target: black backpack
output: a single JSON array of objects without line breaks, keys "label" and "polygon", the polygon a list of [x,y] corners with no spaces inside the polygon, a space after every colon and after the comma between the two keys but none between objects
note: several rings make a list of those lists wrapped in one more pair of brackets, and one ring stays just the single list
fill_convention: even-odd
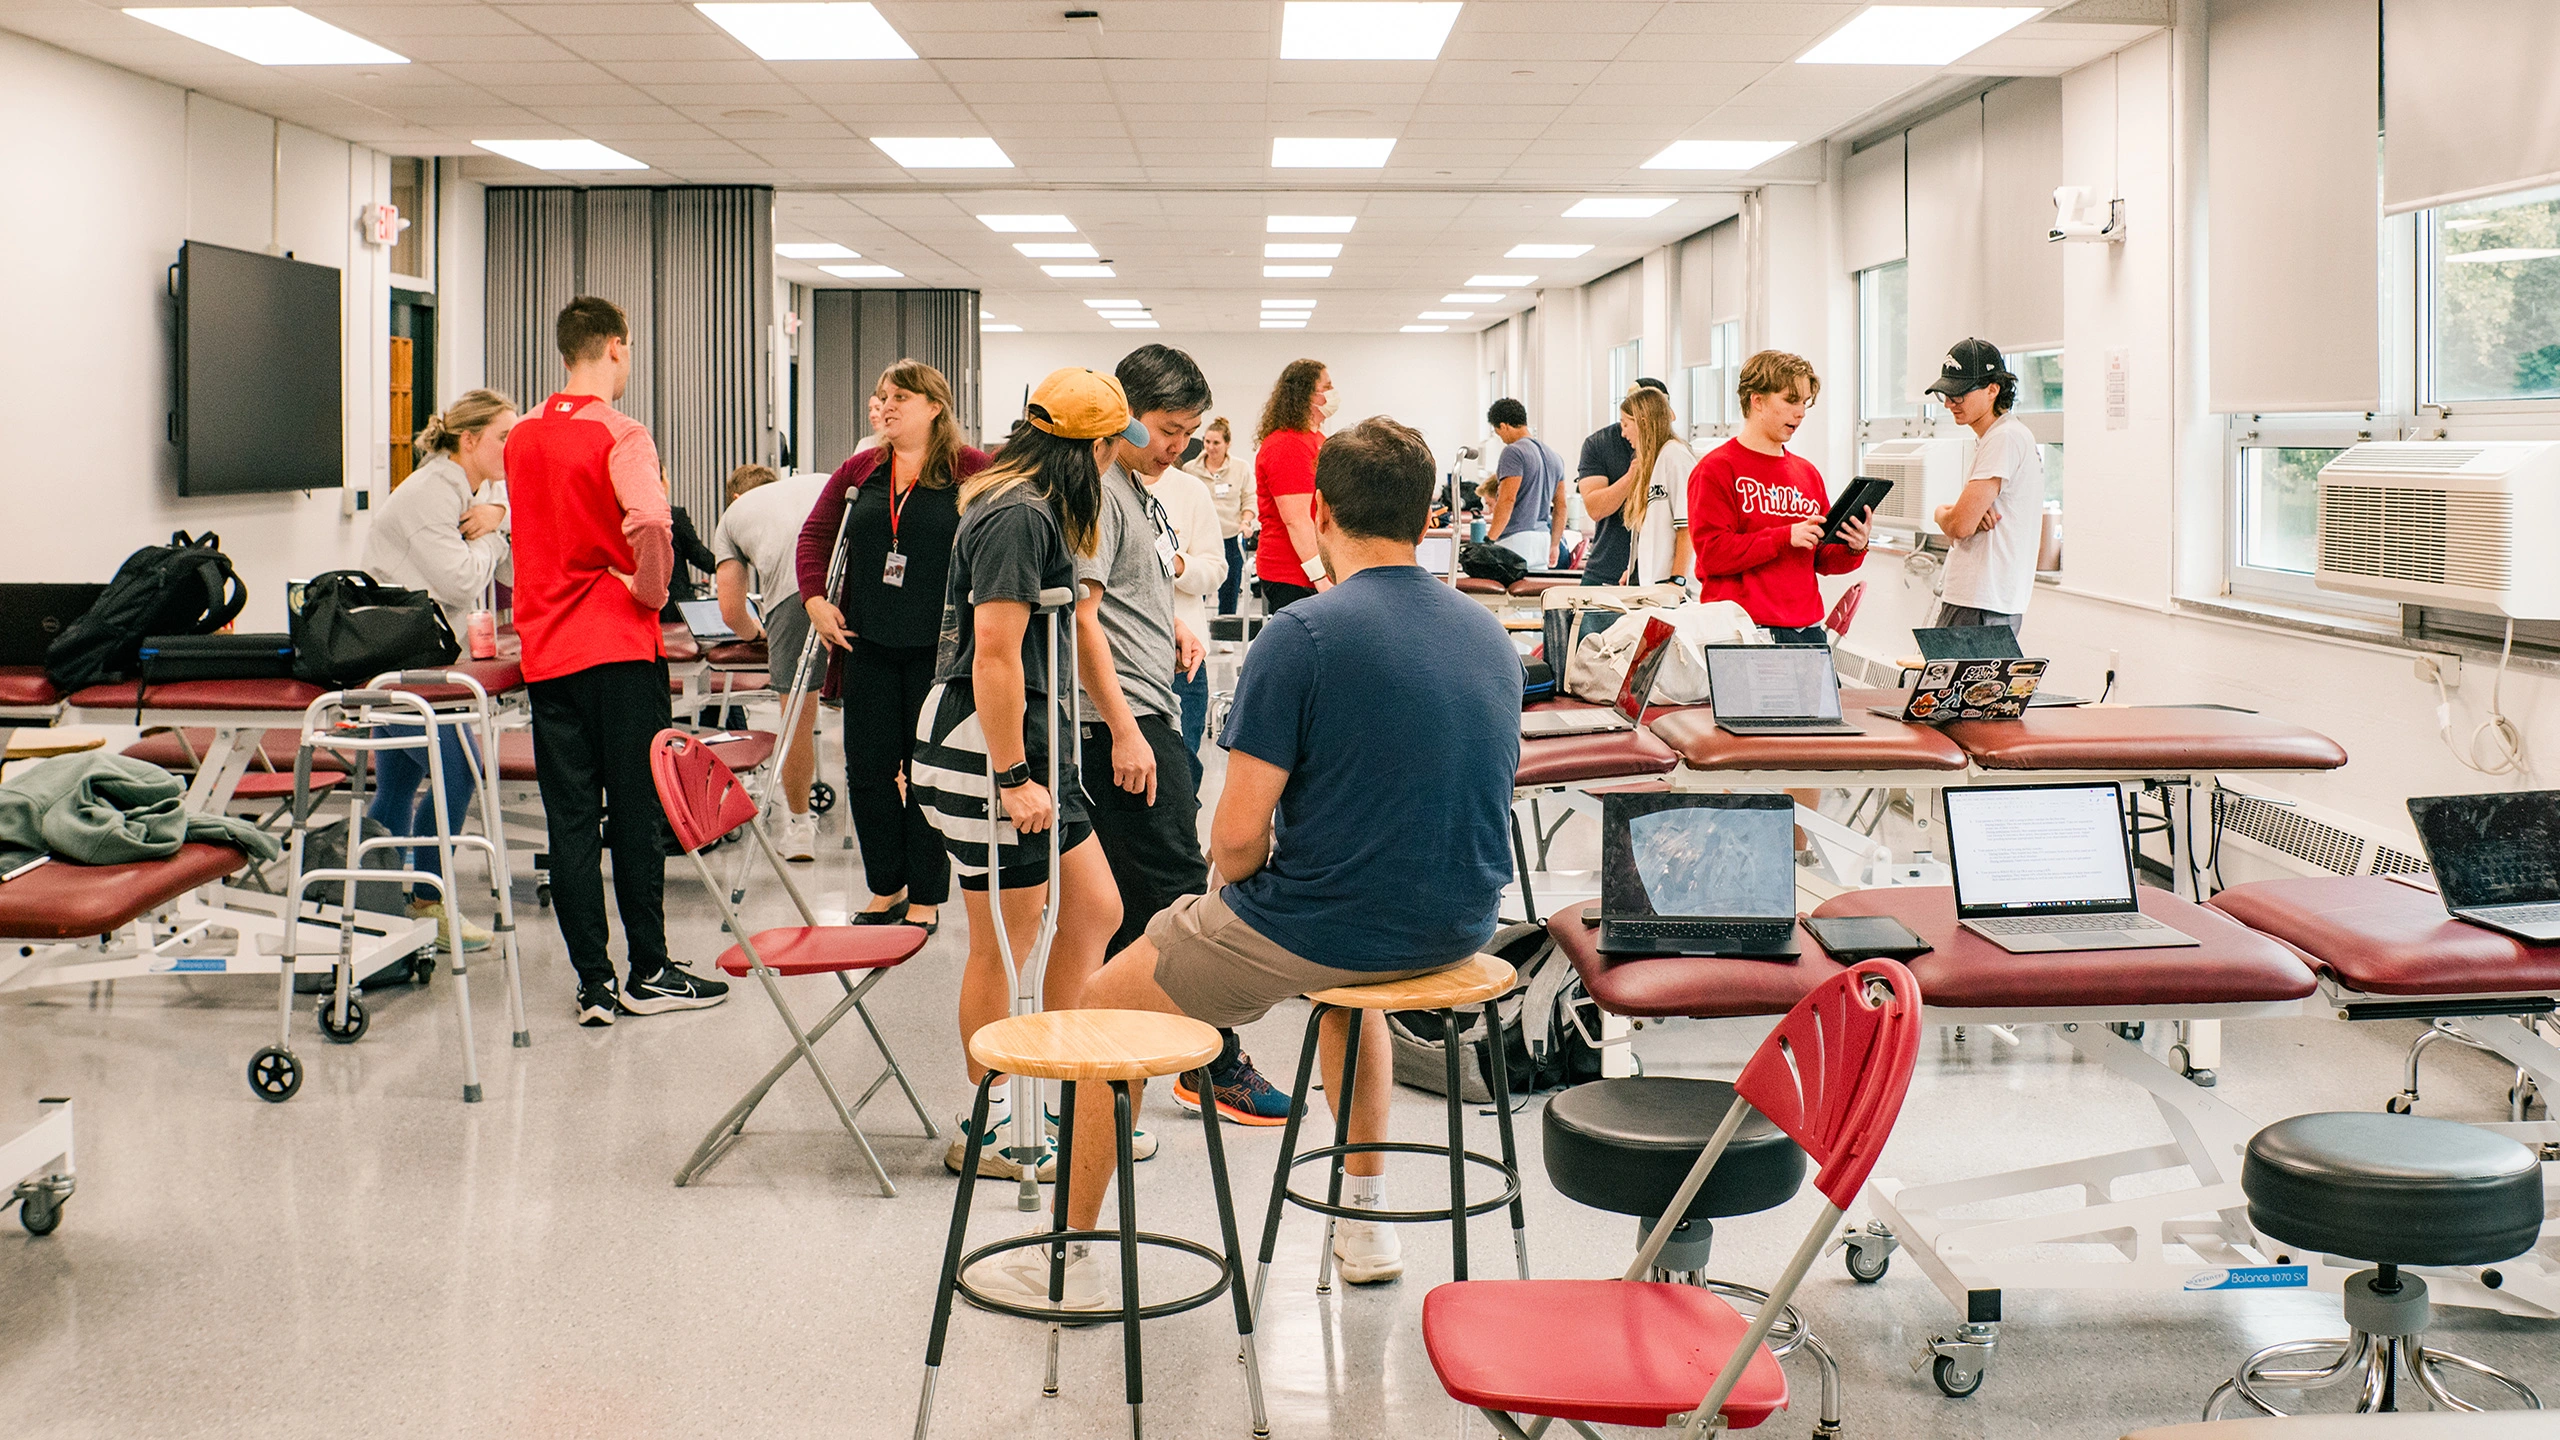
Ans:
[{"label": "black backpack", "polygon": [[1526,559],[1507,547],[1497,544],[1482,542],[1469,542],[1462,549],[1460,559],[1461,571],[1470,577],[1491,580],[1507,586],[1526,577],[1530,568]]},{"label": "black backpack", "polygon": [[[1505,925],[1486,946],[1487,951],[1514,964],[1518,986],[1495,1005],[1502,1022],[1502,1053],[1508,1090],[1516,1105],[1525,1096],[1600,1079],[1599,1016],[1571,963],[1540,924]],[[1387,1016],[1398,1082],[1434,1093],[1445,1092],[1444,1030],[1435,1011],[1389,1012]],[[1462,1057],[1462,1100],[1486,1104],[1492,1092],[1480,1013],[1461,1012],[1462,1041],[1473,1058]]]},{"label": "black backpack", "polygon": [[128,557],[93,607],[54,638],[46,653],[46,675],[65,693],[98,684],[134,680],[141,675],[140,649],[147,637],[212,634],[231,622],[246,605],[246,589],[213,532],[194,537],[175,531],[168,546],[147,546]]}]

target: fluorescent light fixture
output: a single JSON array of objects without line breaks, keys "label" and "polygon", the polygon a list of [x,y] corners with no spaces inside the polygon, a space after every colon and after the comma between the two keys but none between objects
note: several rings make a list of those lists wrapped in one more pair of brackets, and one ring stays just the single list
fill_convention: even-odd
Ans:
[{"label": "fluorescent light fixture", "polygon": [[1313,309],[1319,302],[1314,299],[1293,299],[1266,299],[1261,302],[1262,309]]},{"label": "fluorescent light fixture", "polygon": [[2560,249],[2540,248],[2502,247],[2444,256],[2445,263],[2500,263],[2544,260],[2560,255]]},{"label": "fluorescent light fixture", "polygon": [[1338,243],[1266,243],[1263,256],[1268,259],[1328,259],[1340,257],[1343,246]]},{"label": "fluorescent light fixture", "polygon": [[1330,276],[1333,267],[1326,265],[1284,265],[1265,265],[1262,269],[1263,278],[1326,278]]},{"label": "fluorescent light fixture", "polygon": [[1041,267],[1045,274],[1055,278],[1116,278],[1113,268],[1106,264],[1048,264]]},{"label": "fluorescent light fixture", "polygon": [[834,242],[802,243],[778,243],[775,248],[778,255],[784,258],[800,260],[838,259],[859,259],[859,253]]},{"label": "fluorescent light fixture", "polygon": [[976,216],[990,230],[1000,233],[1074,233],[1077,227],[1067,216],[1055,214],[1035,215],[996,214]]},{"label": "fluorescent light fixture", "polygon": [[1358,0],[1292,0],[1284,6],[1281,58],[1287,59],[1334,60],[1436,60],[1463,5],[1452,0],[1436,0],[1430,3],[1362,3]]},{"label": "fluorescent light fixture", "polygon": [[535,168],[553,171],[646,170],[648,164],[591,140],[531,139],[527,140],[476,140],[471,142],[477,147]]},{"label": "fluorescent light fixture", "polygon": [[1579,201],[1562,213],[1564,218],[1589,219],[1651,218],[1677,203],[1674,197],[1590,197]]},{"label": "fluorescent light fixture", "polygon": [[1480,274],[1472,276],[1465,282],[1468,286],[1495,289],[1523,288],[1534,284],[1538,277],[1534,275],[1502,274]]},{"label": "fluorescent light fixture", "polygon": [[1383,168],[1396,142],[1393,138],[1309,138],[1275,137],[1272,143],[1271,165],[1276,168]]},{"label": "fluorescent light fixture", "polygon": [[1481,304],[1488,305],[1498,303],[1505,298],[1501,293],[1489,292],[1471,292],[1464,291],[1445,294],[1441,298],[1442,304]]},{"label": "fluorescent light fixture", "polygon": [[410,63],[403,56],[291,6],[252,6],[193,8],[130,8],[122,13],[261,65],[373,65]]},{"label": "fluorescent light fixture", "polygon": [[841,278],[864,279],[902,278],[902,272],[886,265],[872,264],[857,265],[826,265],[818,267],[824,272]]},{"label": "fluorescent light fixture", "polygon": [[1267,330],[1295,329],[1306,328],[1306,320],[1279,320],[1265,319],[1260,322],[1260,328]]},{"label": "fluorescent light fixture", "polygon": [[870,142],[903,168],[914,169],[966,168],[1012,168],[1014,164],[991,137],[872,137]]},{"label": "fluorescent light fixture", "polygon": [[2003,7],[1874,5],[1861,12],[1798,58],[1798,63],[1870,65],[1933,66],[1949,64],[2039,14],[2041,7]]},{"label": "fluorescent light fixture", "polygon": [[1526,243],[1516,245],[1506,252],[1504,258],[1571,259],[1587,253],[1595,247],[1589,244],[1559,244]]},{"label": "fluorescent light fixture", "polygon": [[1266,217],[1266,234],[1348,234],[1353,228],[1356,217],[1323,215],[1272,215]]},{"label": "fluorescent light fixture", "polygon": [[1681,140],[1673,143],[1643,163],[1640,168],[1662,170],[1742,171],[1751,169],[1794,147],[1794,141],[1726,140]]},{"label": "fluorescent light fixture", "polygon": [[1449,330],[1450,326],[1443,324],[1408,324],[1400,327],[1400,333],[1443,333]]},{"label": "fluorescent light fixture", "polygon": [[1159,323],[1151,318],[1131,318],[1127,319],[1114,319],[1110,321],[1113,328],[1132,329],[1160,328]]},{"label": "fluorescent light fixture", "polygon": [[1087,299],[1083,303],[1092,308],[1100,310],[1115,309],[1145,309],[1143,303],[1133,298],[1102,298],[1100,299]]},{"label": "fluorescent light fixture", "polygon": [[1098,259],[1098,253],[1092,245],[1080,242],[1017,242],[1013,247],[1025,257],[1039,259]]},{"label": "fluorescent light fixture", "polygon": [[699,3],[694,7],[764,60],[909,60],[918,56],[870,3]]},{"label": "fluorescent light fixture", "polygon": [[981,323],[981,333],[1020,333],[1024,327],[1017,324],[1001,323]]},{"label": "fluorescent light fixture", "polygon": [[1428,310],[1419,313],[1418,320],[1433,321],[1445,320],[1452,321],[1469,319],[1473,317],[1474,311]]}]

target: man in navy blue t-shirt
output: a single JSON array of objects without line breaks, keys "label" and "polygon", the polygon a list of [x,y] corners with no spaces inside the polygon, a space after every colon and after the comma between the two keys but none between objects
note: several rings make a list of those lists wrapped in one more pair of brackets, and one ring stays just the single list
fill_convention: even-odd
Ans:
[{"label": "man in navy blue t-shirt", "polygon": [[[1211,862],[1224,887],[1178,900],[1088,982],[1084,1006],[1178,1012],[1226,1028],[1254,1022],[1280,1001],[1325,988],[1417,976],[1467,961],[1493,936],[1500,893],[1512,875],[1508,814],[1518,759],[1522,665],[1493,615],[1420,568],[1414,557],[1435,484],[1435,460],[1419,433],[1381,417],[1326,439],[1318,458],[1313,520],[1332,588],[1271,617],[1247,655],[1223,738],[1230,759],[1211,834]],[[1114,1167],[1109,1087],[1087,1085],[1079,1095],[1077,1122],[1096,1141],[1076,1146],[1069,1224],[1093,1229]],[[1382,1015],[1365,1011],[1351,1140],[1384,1140],[1393,1061]],[[1347,1219],[1336,1226],[1335,1255],[1351,1284],[1391,1280],[1403,1269],[1391,1226]],[[1384,1209],[1382,1155],[1348,1157],[1347,1204]],[[1071,1254],[1065,1306],[1101,1307],[1100,1265]],[[1328,1096],[1339,1095],[1348,1015],[1336,1011],[1321,1030]],[[1021,1250],[1023,1304],[1047,1304],[1046,1255]],[[1015,1288],[994,1274],[972,1280]]]}]

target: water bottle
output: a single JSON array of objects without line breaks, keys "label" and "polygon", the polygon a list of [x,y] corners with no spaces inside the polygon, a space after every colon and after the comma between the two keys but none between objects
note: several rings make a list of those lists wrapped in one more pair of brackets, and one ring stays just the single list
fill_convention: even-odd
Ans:
[{"label": "water bottle", "polygon": [[468,656],[474,660],[489,660],[497,657],[494,613],[483,609],[471,612],[466,623]]}]

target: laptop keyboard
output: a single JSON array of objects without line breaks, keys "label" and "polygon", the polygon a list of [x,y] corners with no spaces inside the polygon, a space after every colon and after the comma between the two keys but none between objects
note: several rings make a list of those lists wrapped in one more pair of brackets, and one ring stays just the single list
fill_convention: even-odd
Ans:
[{"label": "laptop keyboard", "polygon": [[1757,942],[1783,939],[1792,931],[1793,921],[1708,923],[1670,920],[1615,920],[1608,922],[1612,938],[1631,940],[1729,941]]},{"label": "laptop keyboard", "polygon": [[2560,921],[2560,903],[2550,904],[2530,904],[2484,907],[2484,911],[2504,923],[2534,924]]},{"label": "laptop keyboard", "polygon": [[2159,922],[2137,914],[2090,914],[2086,915],[1996,917],[1968,922],[1978,933],[2016,935],[2059,933],[2080,933],[2167,928]]},{"label": "laptop keyboard", "polygon": [[1817,717],[1798,718],[1739,718],[1718,720],[1719,725],[1730,731],[1774,729],[1791,729],[1813,726],[1829,727],[1846,723]]}]

